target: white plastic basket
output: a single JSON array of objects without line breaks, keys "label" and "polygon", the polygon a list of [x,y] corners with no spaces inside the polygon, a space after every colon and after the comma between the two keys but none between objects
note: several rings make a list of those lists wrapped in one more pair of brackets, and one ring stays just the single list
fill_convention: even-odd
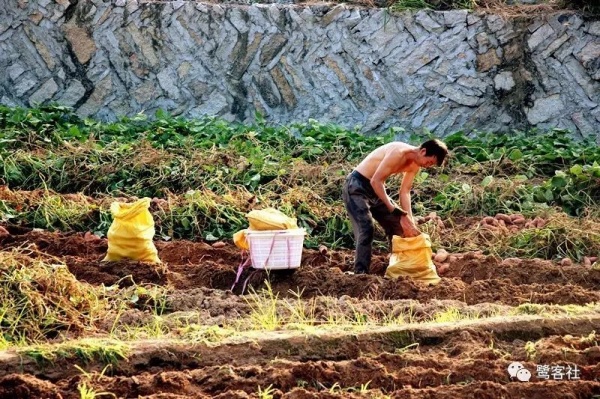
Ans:
[{"label": "white plastic basket", "polygon": [[305,229],[288,229],[286,230],[268,230],[264,231],[246,230],[246,236],[250,249],[250,255],[252,267],[258,269],[291,269],[298,268],[301,263],[303,244],[305,233]]}]

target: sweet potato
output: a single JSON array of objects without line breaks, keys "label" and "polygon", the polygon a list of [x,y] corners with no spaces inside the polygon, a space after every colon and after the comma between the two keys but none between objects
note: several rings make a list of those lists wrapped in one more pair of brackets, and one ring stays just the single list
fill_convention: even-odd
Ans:
[{"label": "sweet potato", "polygon": [[583,265],[587,267],[591,267],[592,263],[593,263],[589,257],[584,257],[583,260]]},{"label": "sweet potato", "polygon": [[434,261],[437,262],[443,263],[444,262],[448,259],[449,255],[449,254],[446,250],[442,249],[439,249],[434,257]]},{"label": "sweet potato", "polygon": [[518,225],[524,225],[526,223],[526,219],[522,216],[518,218],[511,219],[513,224]]},{"label": "sweet potato", "polygon": [[328,251],[328,248],[324,245],[321,244],[319,247],[319,252],[323,255],[327,255]]},{"label": "sweet potato", "polygon": [[572,264],[572,263],[571,259],[567,257],[568,258],[564,258],[560,261],[560,265],[563,266],[571,266]]},{"label": "sweet potato", "polygon": [[482,223],[484,223],[490,225],[496,225],[497,221],[492,217],[491,216],[487,216],[483,218]]},{"label": "sweet potato", "polygon": [[506,214],[501,213],[497,213],[499,214],[496,214],[495,218],[500,221],[500,220],[505,222],[505,224],[512,224],[512,220],[510,216]]},{"label": "sweet potato", "polygon": [[520,214],[514,214],[510,215],[511,220],[514,222],[515,219],[525,219],[524,215]]},{"label": "sweet potato", "polygon": [[437,272],[440,276],[441,275],[447,272],[450,266],[450,264],[448,263],[444,263],[437,267]]}]

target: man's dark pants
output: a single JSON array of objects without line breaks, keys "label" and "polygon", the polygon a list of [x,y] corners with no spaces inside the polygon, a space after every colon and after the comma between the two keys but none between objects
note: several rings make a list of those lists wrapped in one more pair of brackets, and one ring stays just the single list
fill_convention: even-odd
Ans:
[{"label": "man's dark pants", "polygon": [[393,235],[403,236],[403,232],[400,222],[401,216],[391,214],[384,204],[374,191],[371,185],[370,180],[356,171],[352,171],[347,177],[342,190],[342,197],[344,202],[352,224],[355,238],[356,249],[355,264],[355,273],[360,274],[369,272],[372,255],[372,245],[374,237],[374,228],[373,219],[377,220],[384,230],[391,250],[391,240]]}]

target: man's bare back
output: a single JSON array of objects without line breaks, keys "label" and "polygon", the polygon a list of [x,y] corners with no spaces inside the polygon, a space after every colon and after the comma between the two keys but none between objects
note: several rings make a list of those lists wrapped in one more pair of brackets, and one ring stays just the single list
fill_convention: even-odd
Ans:
[{"label": "man's bare back", "polygon": [[[355,169],[357,172],[371,180],[386,157],[391,162],[389,167],[390,175],[405,172],[418,172],[419,167],[404,155],[409,151],[417,149],[417,147],[401,142],[393,142],[384,145],[376,149],[367,156]],[[380,177],[385,180],[389,175]]]}]

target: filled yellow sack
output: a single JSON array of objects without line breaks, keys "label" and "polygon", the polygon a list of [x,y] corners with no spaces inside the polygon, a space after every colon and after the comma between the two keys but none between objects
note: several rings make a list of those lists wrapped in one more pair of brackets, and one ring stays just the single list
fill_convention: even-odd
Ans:
[{"label": "filled yellow sack", "polygon": [[103,261],[117,261],[126,258],[146,262],[157,263],[161,262],[157,254],[157,250],[153,242],[153,237],[155,233],[154,222],[151,213],[149,212],[150,198],[144,198],[132,203],[112,202],[110,209],[114,219],[107,233],[108,241],[108,251]]},{"label": "filled yellow sack", "polygon": [[282,212],[273,208],[265,208],[267,209],[255,210],[250,211],[246,216],[249,221],[249,228],[252,230],[277,230],[296,229],[298,228],[296,218],[290,218]]},{"label": "filled yellow sack", "polygon": [[296,218],[290,218],[282,212],[273,208],[265,208],[267,209],[255,210],[250,211],[246,216],[249,221],[249,228],[234,233],[233,238],[234,244],[239,248],[243,250],[249,250],[249,245],[246,239],[246,230],[257,230],[261,231],[268,230],[278,230],[297,229],[298,227]]},{"label": "filled yellow sack", "polygon": [[436,268],[432,260],[431,240],[428,234],[423,233],[418,236],[405,238],[398,236],[393,236],[392,241],[392,252],[386,272],[385,277],[394,279],[400,276],[407,276],[415,280],[425,282],[431,284],[437,284],[441,280],[437,273]]}]

